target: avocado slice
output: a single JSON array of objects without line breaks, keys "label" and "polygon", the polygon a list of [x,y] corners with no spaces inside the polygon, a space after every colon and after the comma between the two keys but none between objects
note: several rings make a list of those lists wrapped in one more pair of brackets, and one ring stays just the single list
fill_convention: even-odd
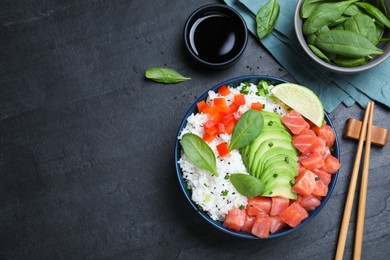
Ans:
[{"label": "avocado slice", "polygon": [[263,196],[270,197],[279,196],[287,198],[296,200],[298,197],[292,190],[291,185],[280,185],[277,183],[275,183],[273,187],[270,187],[265,190],[262,195]]},{"label": "avocado slice", "polygon": [[294,146],[292,145],[291,141],[283,139],[279,139],[273,138],[275,139],[269,139],[265,141],[260,145],[255,154],[252,161],[249,160],[249,169],[251,172],[255,172],[258,167],[260,161],[265,160],[261,158],[263,157],[263,156],[268,150],[272,149],[276,149],[274,148],[279,147],[287,150],[294,151],[296,150]]},{"label": "avocado slice", "polygon": [[296,167],[298,166],[296,152],[294,151],[287,150],[283,148],[277,147],[274,148],[267,151],[263,154],[262,160],[258,163],[257,170],[261,173],[266,166],[271,163],[275,161],[280,161],[282,160],[287,161]]},{"label": "avocado slice", "polygon": [[260,175],[260,180],[262,180],[265,184],[271,179],[276,178],[279,176],[286,175],[290,177],[290,180],[294,180],[295,176],[299,175],[298,174],[297,168],[290,164],[286,164],[285,162],[274,162],[276,163],[272,164],[263,171],[261,177]]},{"label": "avocado slice", "polygon": [[255,155],[258,151],[259,147],[265,142],[268,140],[276,140],[274,139],[281,140],[285,140],[291,143],[292,141],[292,137],[288,133],[281,129],[269,130],[264,129],[259,135],[252,143],[249,147],[249,150],[247,150],[247,155],[245,155],[247,160],[249,164],[249,168],[251,168],[253,163],[254,163]]}]

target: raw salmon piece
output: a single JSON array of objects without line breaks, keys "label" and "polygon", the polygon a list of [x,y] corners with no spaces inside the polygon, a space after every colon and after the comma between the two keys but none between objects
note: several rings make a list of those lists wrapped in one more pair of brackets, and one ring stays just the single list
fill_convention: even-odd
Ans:
[{"label": "raw salmon piece", "polygon": [[340,161],[339,163],[338,159],[331,155],[329,155],[325,158],[324,162],[324,166],[321,168],[325,171],[331,174],[332,174],[336,173],[341,166]]},{"label": "raw salmon piece", "polygon": [[306,129],[310,129],[310,126],[305,120],[297,111],[293,110],[281,118],[282,121],[287,128],[294,134],[300,134],[302,130]]},{"label": "raw salmon piece", "polygon": [[282,219],[278,216],[269,216],[270,229],[270,233],[274,233],[282,229],[287,226],[287,224],[281,220]]},{"label": "raw salmon piece", "polygon": [[306,195],[310,195],[313,191],[316,185],[316,178],[319,177],[309,170],[307,170],[296,178],[295,183],[292,188],[297,194]]},{"label": "raw salmon piece", "polygon": [[326,142],[327,146],[329,146],[329,147],[333,145],[335,140],[335,135],[333,130],[330,126],[325,124],[320,128],[316,126],[313,127],[314,132],[316,133],[318,137],[323,138]]},{"label": "raw salmon piece", "polygon": [[301,205],[303,207],[308,211],[312,211],[313,210],[321,204],[321,200],[317,197],[313,195],[308,195],[302,196],[304,195],[299,195],[298,200],[298,201]]},{"label": "raw salmon piece", "polygon": [[272,197],[272,201],[270,214],[271,216],[275,216],[279,214],[282,211],[288,207],[290,202],[288,198],[287,198],[276,196],[277,197]]},{"label": "raw salmon piece", "polygon": [[320,197],[325,197],[327,194],[328,190],[328,186],[327,186],[319,179],[316,181],[316,185],[312,193],[312,195]]},{"label": "raw salmon piece", "polygon": [[321,154],[317,152],[310,153],[307,157],[302,160],[301,161],[302,165],[306,168],[310,170],[314,169],[318,169],[324,167],[325,165],[324,160]]},{"label": "raw salmon piece", "polygon": [[246,214],[245,210],[241,210],[238,208],[234,208],[230,210],[226,216],[223,223],[223,226],[236,231],[240,231],[244,224],[245,224]]},{"label": "raw salmon piece", "polygon": [[297,226],[305,219],[309,216],[308,212],[303,208],[299,202],[293,202],[288,208],[281,212],[279,216],[282,220],[283,221],[293,228]]},{"label": "raw salmon piece", "polygon": [[256,217],[256,218],[252,227],[251,232],[254,235],[261,238],[268,238],[269,236],[270,228],[269,217],[267,214],[259,213]]},{"label": "raw salmon piece", "polygon": [[293,146],[299,150],[302,154],[307,154],[311,152],[313,150],[313,146],[315,145],[317,141],[317,137],[307,134],[301,134],[294,136],[292,142]]},{"label": "raw salmon piece", "polygon": [[316,174],[325,185],[328,186],[331,180],[331,174],[326,172],[322,169],[313,169],[312,172]]}]

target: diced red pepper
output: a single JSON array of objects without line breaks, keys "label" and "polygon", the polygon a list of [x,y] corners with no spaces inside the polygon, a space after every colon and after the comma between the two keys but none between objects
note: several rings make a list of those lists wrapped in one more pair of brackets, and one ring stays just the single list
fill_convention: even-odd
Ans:
[{"label": "diced red pepper", "polygon": [[244,94],[235,94],[234,97],[234,104],[239,107],[240,106],[245,104],[246,103],[245,96]]},{"label": "diced red pepper", "polygon": [[224,134],[226,132],[226,128],[224,124],[222,123],[218,123],[217,126],[218,131],[217,134]]},{"label": "diced red pepper", "polygon": [[219,98],[214,98],[214,106],[219,107],[217,108],[221,111],[226,111],[228,108],[228,106],[225,98],[221,97]]},{"label": "diced red pepper", "polygon": [[223,142],[216,146],[218,153],[221,157],[224,157],[229,155],[230,154],[227,143],[225,142]]},{"label": "diced red pepper", "polygon": [[209,142],[209,143],[213,141],[215,137],[215,135],[210,135],[206,133],[203,138],[203,139],[205,142]]},{"label": "diced red pepper", "polygon": [[225,116],[222,121],[225,126],[227,126],[231,121],[235,121],[233,120],[235,119],[233,114],[232,114]]},{"label": "diced red pepper", "polygon": [[216,126],[213,126],[209,128],[205,128],[205,133],[209,135],[215,136],[217,134],[218,130]]},{"label": "diced red pepper", "polygon": [[223,96],[225,96],[229,94],[230,94],[230,89],[225,85],[222,86],[218,89],[218,93]]},{"label": "diced red pepper", "polygon": [[228,106],[228,108],[224,111],[220,111],[226,115],[230,115],[234,113],[238,110],[238,106],[234,103],[232,103],[232,104]]},{"label": "diced red pepper", "polygon": [[262,111],[263,107],[263,104],[262,104],[258,102],[256,103],[252,103],[251,105],[251,109],[256,109],[254,110]]},{"label": "diced red pepper", "polygon": [[197,103],[197,107],[199,112],[203,112],[207,105],[205,101],[203,100]]},{"label": "diced red pepper", "polygon": [[214,126],[215,126],[215,122],[211,120],[209,120],[204,124],[204,128],[210,128]]},{"label": "diced red pepper", "polygon": [[227,126],[226,124],[226,133],[231,134],[232,134],[234,129],[235,123],[233,120],[229,122]]}]

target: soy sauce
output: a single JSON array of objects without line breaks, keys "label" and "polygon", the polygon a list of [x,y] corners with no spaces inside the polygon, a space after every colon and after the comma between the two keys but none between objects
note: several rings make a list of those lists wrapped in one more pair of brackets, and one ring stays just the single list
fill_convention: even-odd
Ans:
[{"label": "soy sauce", "polygon": [[223,62],[235,57],[239,51],[239,46],[238,37],[239,33],[237,26],[225,15],[217,13],[210,13],[198,18],[193,24],[190,30],[189,41],[194,53],[201,59],[209,62],[216,63]]}]

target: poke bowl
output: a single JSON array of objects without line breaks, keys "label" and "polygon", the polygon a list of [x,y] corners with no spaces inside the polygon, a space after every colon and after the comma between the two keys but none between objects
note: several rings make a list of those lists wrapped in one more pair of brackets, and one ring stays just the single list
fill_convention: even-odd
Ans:
[{"label": "poke bowl", "polygon": [[[291,233],[307,224],[318,214],[329,200],[337,181],[340,155],[338,139],[329,116],[323,111],[323,123],[319,126],[304,118],[293,108],[275,97],[275,86],[289,85],[303,87],[279,78],[259,75],[249,75],[229,79],[214,86],[204,93],[190,106],[181,123],[177,132],[174,152],[174,163],[179,184],[187,200],[200,217],[217,229],[233,236],[249,239],[263,239],[279,237]],[[299,140],[311,137],[322,144],[320,150],[316,150],[319,146],[310,143],[310,150],[306,150],[307,144],[300,145]],[[308,163],[314,155],[322,157],[321,165],[313,165]],[[299,124],[288,120],[297,116],[303,122],[298,130],[293,127]],[[248,138],[249,129],[259,129],[252,138]],[[332,134],[329,142],[323,129],[329,130]],[[311,183],[309,188],[301,186],[309,179]],[[289,170],[279,169],[284,168],[286,163],[288,169],[294,168],[294,174]],[[290,152],[281,148],[293,151],[296,157],[290,157]],[[261,120],[261,125],[247,126]],[[290,213],[300,213],[298,218]],[[224,98],[226,103],[220,103]]]}]

